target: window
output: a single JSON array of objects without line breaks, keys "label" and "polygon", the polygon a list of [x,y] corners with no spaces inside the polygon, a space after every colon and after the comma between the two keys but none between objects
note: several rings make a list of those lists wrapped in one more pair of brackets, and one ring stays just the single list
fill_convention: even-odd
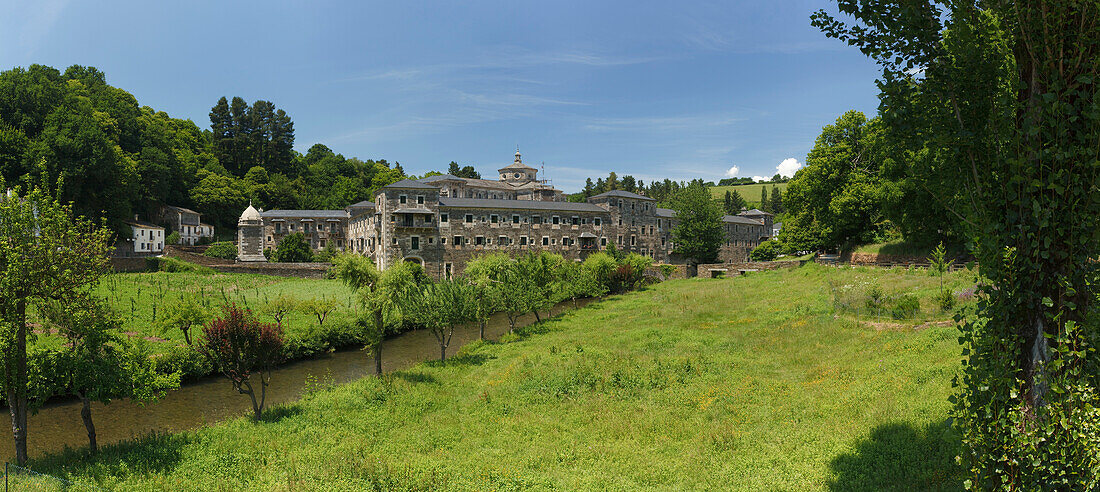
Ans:
[{"label": "window", "polygon": [[553,245],[557,245],[557,239],[555,238],[556,239],[551,239],[551,244]]},{"label": "window", "polygon": [[282,223],[280,222],[275,222],[274,226],[274,230],[276,234],[278,234],[282,233]]},{"label": "window", "polygon": [[526,236],[520,236],[519,241],[519,245],[522,246],[526,246],[528,243],[528,237]]},{"label": "window", "polygon": [[618,226],[622,226],[623,225],[623,221],[621,217],[619,217],[618,220]]},{"label": "window", "polygon": [[575,216],[574,215],[571,219],[571,225],[579,225],[579,217]]},{"label": "window", "polygon": [[541,224],[541,217],[538,215],[536,215],[532,217],[532,223],[535,224]]},{"label": "window", "polygon": [[623,202],[620,198],[617,202],[617,207],[622,208],[623,204]]},{"label": "window", "polygon": [[623,237],[622,235],[618,235],[617,238],[617,244],[621,246],[623,243]]},{"label": "window", "polygon": [[428,239],[428,243],[430,244],[434,244],[434,237],[429,237]]},{"label": "window", "polygon": [[601,247],[606,247],[607,243],[607,238],[605,237],[601,237],[600,239],[600,243]]},{"label": "window", "polygon": [[395,237],[393,238],[392,239],[392,243],[393,245],[397,245],[398,241],[396,237]]},{"label": "window", "polygon": [[461,246],[463,243],[463,236],[459,236],[457,235],[453,237],[452,245],[455,246]]},{"label": "window", "polygon": [[485,243],[485,238],[482,236],[476,236],[475,239],[475,245],[478,246],[483,246]]},{"label": "window", "polygon": [[520,222],[520,216],[517,214],[513,214],[512,217],[512,223],[515,224],[519,224]]},{"label": "window", "polygon": [[441,213],[440,216],[440,223],[448,223],[449,217],[447,213]]},{"label": "window", "polygon": [[630,244],[632,247],[636,245],[636,237],[635,235],[631,235],[630,242]]},{"label": "window", "polygon": [[498,239],[498,245],[503,246],[505,246],[509,244],[509,239],[505,236],[499,236]]},{"label": "window", "polygon": [[417,204],[419,205],[423,205],[424,203],[424,198],[422,195],[418,195],[417,198]]},{"label": "window", "polygon": [[414,250],[419,250],[420,241],[419,243],[420,238],[416,236],[412,236],[414,237],[411,237],[411,249]]},{"label": "window", "polygon": [[445,263],[444,267],[444,271],[446,278],[451,278],[452,274],[452,263]]},{"label": "window", "polygon": [[442,237],[440,238],[441,242],[441,245],[446,245],[447,243],[447,239],[446,237]]},{"label": "window", "polygon": [[464,219],[465,223],[473,223],[474,219],[474,216],[471,214],[465,214],[465,215]]},{"label": "window", "polygon": [[549,244],[549,236],[543,236],[542,239],[542,245],[544,246],[548,246]]},{"label": "window", "polygon": [[499,222],[499,216],[495,214],[491,214],[490,217],[490,223],[492,223],[494,224]]},{"label": "window", "polygon": [[568,236],[564,236],[563,235],[561,244],[564,246],[566,246],[570,245],[570,239]]},{"label": "window", "polygon": [[310,224],[308,223],[304,223],[303,225],[303,229],[306,234],[307,232],[307,234],[311,232]]},{"label": "window", "polygon": [[431,224],[432,222],[433,216],[431,215],[426,214],[423,218],[425,224]]},{"label": "window", "polygon": [[662,226],[662,219],[658,219],[657,224],[658,229],[660,229]]},{"label": "window", "polygon": [[602,222],[601,218],[597,217],[593,219],[593,224],[598,227],[602,225]]},{"label": "window", "polygon": [[631,202],[631,210],[634,211],[635,209],[635,203]]},{"label": "window", "polygon": [[406,204],[407,202],[407,196],[405,195],[400,195],[399,198],[399,203],[402,204]]},{"label": "window", "polygon": [[559,216],[553,216],[552,219],[552,224],[557,225],[560,223],[560,219]]}]

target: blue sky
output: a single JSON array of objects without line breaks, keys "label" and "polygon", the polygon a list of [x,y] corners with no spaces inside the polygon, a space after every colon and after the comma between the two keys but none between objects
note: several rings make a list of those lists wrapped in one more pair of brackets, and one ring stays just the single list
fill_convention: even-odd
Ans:
[{"label": "blue sky", "polygon": [[270,100],[293,116],[298,151],[320,141],[343,155],[399,161],[409,174],[443,169],[450,160],[473,165],[484,174],[510,163],[517,144],[529,165],[545,163],[547,174],[560,189],[576,191],[587,177],[605,176],[610,170],[648,180],[659,178],[719,180],[735,165],[740,176],[771,176],[786,158],[802,162],[821,128],[849,109],[876,112],[875,65],[854,49],[822,35],[809,25],[809,14],[832,5],[824,1],[660,2],[543,1],[421,2],[251,2],[81,2],[57,0],[0,2],[0,70],[37,63],[63,68],[76,63],[103,69],[111,84],[132,92],[141,103],[208,127],[210,107],[223,95]]}]

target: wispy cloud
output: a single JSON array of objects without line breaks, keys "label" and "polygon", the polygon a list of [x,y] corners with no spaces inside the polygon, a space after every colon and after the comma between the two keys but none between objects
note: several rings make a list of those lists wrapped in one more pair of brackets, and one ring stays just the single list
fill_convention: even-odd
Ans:
[{"label": "wispy cloud", "polygon": [[605,132],[614,131],[644,131],[665,132],[689,129],[711,129],[730,125],[744,120],[744,118],[732,115],[722,114],[714,115],[657,116],[613,118],[596,118],[590,119],[583,126],[584,130]]},{"label": "wispy cloud", "polygon": [[19,44],[22,49],[33,52],[36,46],[41,40],[49,35],[53,27],[64,12],[69,2],[68,0],[44,0],[32,2],[18,3],[6,6],[8,21],[0,24],[17,31]]}]

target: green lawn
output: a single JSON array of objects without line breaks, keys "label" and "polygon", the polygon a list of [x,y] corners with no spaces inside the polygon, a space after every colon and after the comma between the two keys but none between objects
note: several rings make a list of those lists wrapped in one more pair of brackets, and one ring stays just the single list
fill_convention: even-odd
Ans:
[{"label": "green lawn", "polygon": [[[832,268],[809,264],[798,269],[756,273],[737,278],[676,280],[593,304],[526,329],[502,343],[474,343],[445,366],[430,362],[380,379],[370,378],[313,393],[299,403],[275,407],[259,425],[242,418],[191,432],[154,436],[106,448],[96,460],[76,451],[31,462],[35,470],[119,490],[520,490],[535,489],[592,490],[683,489],[804,490],[958,489],[960,480],[954,461],[958,440],[947,424],[951,376],[960,368],[956,329],[947,323],[928,323],[951,317],[932,308],[930,298],[939,284],[924,271]],[[850,293],[876,288],[888,295],[911,293],[922,299],[922,312],[912,319],[885,323],[833,312],[833,289]],[[953,290],[974,284],[973,273],[952,273],[947,282]]]},{"label": "green lawn", "polygon": [[723,199],[726,191],[729,190],[737,191],[749,204],[749,208],[758,208],[760,203],[761,193],[761,189],[766,187],[770,196],[772,192],[773,186],[777,187],[785,193],[786,191],[787,183],[768,183],[766,184],[751,184],[731,186],[715,186],[709,188],[713,197],[719,200]]},{"label": "green lawn", "polygon": [[[109,303],[123,318],[122,332],[149,338],[155,348],[163,343],[184,341],[182,335],[178,330],[163,331],[158,328],[158,321],[163,321],[166,311],[182,296],[201,297],[214,314],[221,305],[230,302],[250,308],[264,321],[275,322],[266,312],[267,303],[282,295],[301,301],[315,298],[339,299],[339,306],[325,321],[326,327],[329,323],[338,324],[350,315],[355,300],[350,290],[337,280],[287,278],[262,275],[227,273],[183,273],[152,272],[148,273],[124,273],[108,275],[100,284],[96,292],[107,299]],[[301,312],[293,312],[282,320],[288,334],[295,334],[315,329],[317,318]]]}]

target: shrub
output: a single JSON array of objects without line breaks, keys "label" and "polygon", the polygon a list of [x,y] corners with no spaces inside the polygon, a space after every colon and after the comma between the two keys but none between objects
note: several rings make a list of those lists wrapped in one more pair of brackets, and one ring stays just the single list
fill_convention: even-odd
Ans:
[{"label": "shrub", "polygon": [[903,294],[895,299],[891,312],[894,319],[907,319],[916,316],[920,309],[920,304],[918,299],[912,294]]},{"label": "shrub", "polygon": [[951,311],[955,307],[956,299],[954,294],[949,290],[939,292],[935,297],[935,301],[942,311]]},{"label": "shrub", "polygon": [[[260,323],[248,309],[240,309],[235,304],[225,305],[222,317],[215,319],[204,327],[204,337],[198,347],[198,351],[203,354],[216,369],[232,382],[234,388],[238,393],[248,395],[252,401],[254,421],[259,421],[263,410],[267,388],[274,366],[282,359],[284,340],[282,328],[277,324]],[[257,395],[253,382],[259,383],[259,395]]]},{"label": "shrub", "polygon": [[769,240],[763,242],[754,249],[750,254],[750,259],[753,261],[772,261],[776,259],[781,252],[781,247],[778,241]]},{"label": "shrub", "polygon": [[323,249],[314,255],[313,261],[327,263],[331,263],[339,253],[333,245],[330,240]]},{"label": "shrub", "polygon": [[209,274],[215,273],[214,269],[185,261],[177,258],[167,257],[151,257],[146,259],[146,266],[148,270],[175,273],[188,272],[192,273]]},{"label": "shrub", "polygon": [[173,231],[167,236],[165,240],[165,244],[173,245],[177,245],[180,243],[181,239],[180,235],[177,231]]},{"label": "shrub", "polygon": [[313,260],[313,253],[309,244],[302,233],[294,233],[286,236],[280,240],[272,257],[273,261],[278,262],[309,262]]},{"label": "shrub", "polygon": [[237,247],[230,241],[214,243],[208,247],[204,253],[204,256],[229,260],[234,260],[237,256]]}]

